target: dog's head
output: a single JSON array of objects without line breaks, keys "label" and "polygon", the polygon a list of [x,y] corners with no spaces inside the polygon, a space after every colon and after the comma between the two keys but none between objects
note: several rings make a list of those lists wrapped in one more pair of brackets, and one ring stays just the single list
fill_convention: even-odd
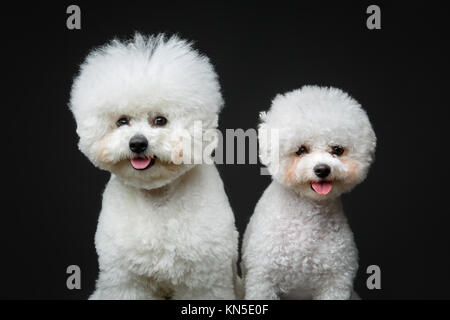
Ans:
[{"label": "dog's head", "polygon": [[[278,96],[273,100],[271,108],[267,113],[263,115],[259,130],[260,156],[262,163],[266,165],[273,178],[282,184],[291,188],[304,196],[317,200],[323,200],[337,197],[341,194],[350,190],[365,179],[370,165],[373,159],[376,143],[376,137],[366,113],[356,101],[345,93],[338,89],[312,86],[306,86],[300,89]],[[269,139],[272,135],[279,139]]]},{"label": "dog's head", "polygon": [[[128,184],[139,188],[150,189],[161,187],[171,182],[194,166],[191,161],[186,161],[186,153],[202,152],[205,147],[211,147],[215,137],[193,133],[200,128],[203,132],[216,128],[218,115],[223,103],[217,76],[207,57],[201,55],[187,42],[176,37],[166,38],[162,35],[147,38],[137,34],[130,42],[123,42],[116,40],[90,53],[82,65],[79,73],[74,82],[71,94],[70,107],[76,119],[80,150],[97,166],[111,172]],[[200,149],[195,147],[191,149],[191,145],[201,145]]]}]

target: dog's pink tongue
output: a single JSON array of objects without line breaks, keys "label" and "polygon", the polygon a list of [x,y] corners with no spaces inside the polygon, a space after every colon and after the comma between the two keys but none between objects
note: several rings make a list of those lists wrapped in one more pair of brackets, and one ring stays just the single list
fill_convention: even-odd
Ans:
[{"label": "dog's pink tongue", "polygon": [[321,195],[325,195],[329,193],[331,191],[332,187],[332,183],[330,182],[314,182],[311,184],[313,189],[319,194]]},{"label": "dog's pink tongue", "polygon": [[138,169],[144,169],[150,164],[151,158],[149,157],[140,157],[136,158],[133,158],[130,160],[133,167],[133,168]]}]

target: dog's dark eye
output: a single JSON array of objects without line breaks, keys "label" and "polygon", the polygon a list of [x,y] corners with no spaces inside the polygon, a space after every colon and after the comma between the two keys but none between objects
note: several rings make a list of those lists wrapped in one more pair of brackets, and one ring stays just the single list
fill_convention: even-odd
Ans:
[{"label": "dog's dark eye", "polygon": [[343,154],[344,152],[344,148],[341,146],[333,146],[331,147],[332,151],[332,154],[339,156]]},{"label": "dog's dark eye", "polygon": [[121,117],[116,123],[117,126],[119,127],[124,125],[128,125],[129,123],[129,118],[125,117]]},{"label": "dog's dark eye", "polygon": [[163,126],[167,123],[167,119],[166,118],[161,116],[158,116],[154,118],[153,123],[156,126]]},{"label": "dog's dark eye", "polygon": [[299,155],[303,154],[308,152],[307,148],[305,146],[301,146],[297,151],[296,154]]}]

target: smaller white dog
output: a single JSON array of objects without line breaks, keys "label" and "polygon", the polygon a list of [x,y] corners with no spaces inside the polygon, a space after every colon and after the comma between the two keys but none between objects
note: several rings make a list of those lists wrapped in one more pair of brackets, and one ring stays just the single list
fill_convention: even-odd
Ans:
[{"label": "smaller white dog", "polygon": [[[376,138],[366,113],[356,101],[339,89],[310,86],[306,86],[301,89],[277,96],[267,114],[263,114],[259,130],[260,156],[262,163],[266,166],[274,179],[259,201],[245,233],[243,245],[243,270],[246,288],[246,299],[349,299],[353,291],[353,282],[358,266],[358,256],[352,233],[346,221],[339,196],[364,180],[372,161],[376,144]],[[264,137],[270,136],[276,129],[279,137],[279,145]]]},{"label": "smaller white dog", "polygon": [[[95,239],[99,261],[100,273],[92,299],[235,299],[235,289],[238,233],[235,228],[233,214],[215,165],[191,163],[191,156],[202,161],[204,150],[209,156],[216,143],[213,135],[196,134],[197,130],[212,131],[217,127],[218,115],[223,103],[217,76],[207,57],[201,55],[187,42],[176,37],[166,38],[162,35],[151,37],[137,35],[129,42],[114,41],[92,52],[83,64],[72,88],[70,106],[76,120],[80,149],[96,166],[112,173],[103,195],[103,202]],[[192,141],[195,151],[190,150]]]}]

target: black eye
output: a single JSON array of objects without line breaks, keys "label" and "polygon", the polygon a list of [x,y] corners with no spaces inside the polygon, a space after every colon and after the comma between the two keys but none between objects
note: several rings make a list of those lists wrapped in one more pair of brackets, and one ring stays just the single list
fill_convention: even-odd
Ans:
[{"label": "black eye", "polygon": [[308,152],[307,148],[305,146],[301,146],[297,151],[296,154],[299,155],[303,154]]},{"label": "black eye", "polygon": [[341,146],[332,146],[332,154],[339,156],[343,154],[344,152],[344,148]]},{"label": "black eye", "polygon": [[124,125],[128,125],[129,123],[129,118],[125,117],[121,117],[116,123],[117,126],[119,127]]},{"label": "black eye", "polygon": [[158,116],[154,118],[153,123],[154,125],[159,126],[163,126],[167,123],[167,119],[166,118],[161,116]]}]

